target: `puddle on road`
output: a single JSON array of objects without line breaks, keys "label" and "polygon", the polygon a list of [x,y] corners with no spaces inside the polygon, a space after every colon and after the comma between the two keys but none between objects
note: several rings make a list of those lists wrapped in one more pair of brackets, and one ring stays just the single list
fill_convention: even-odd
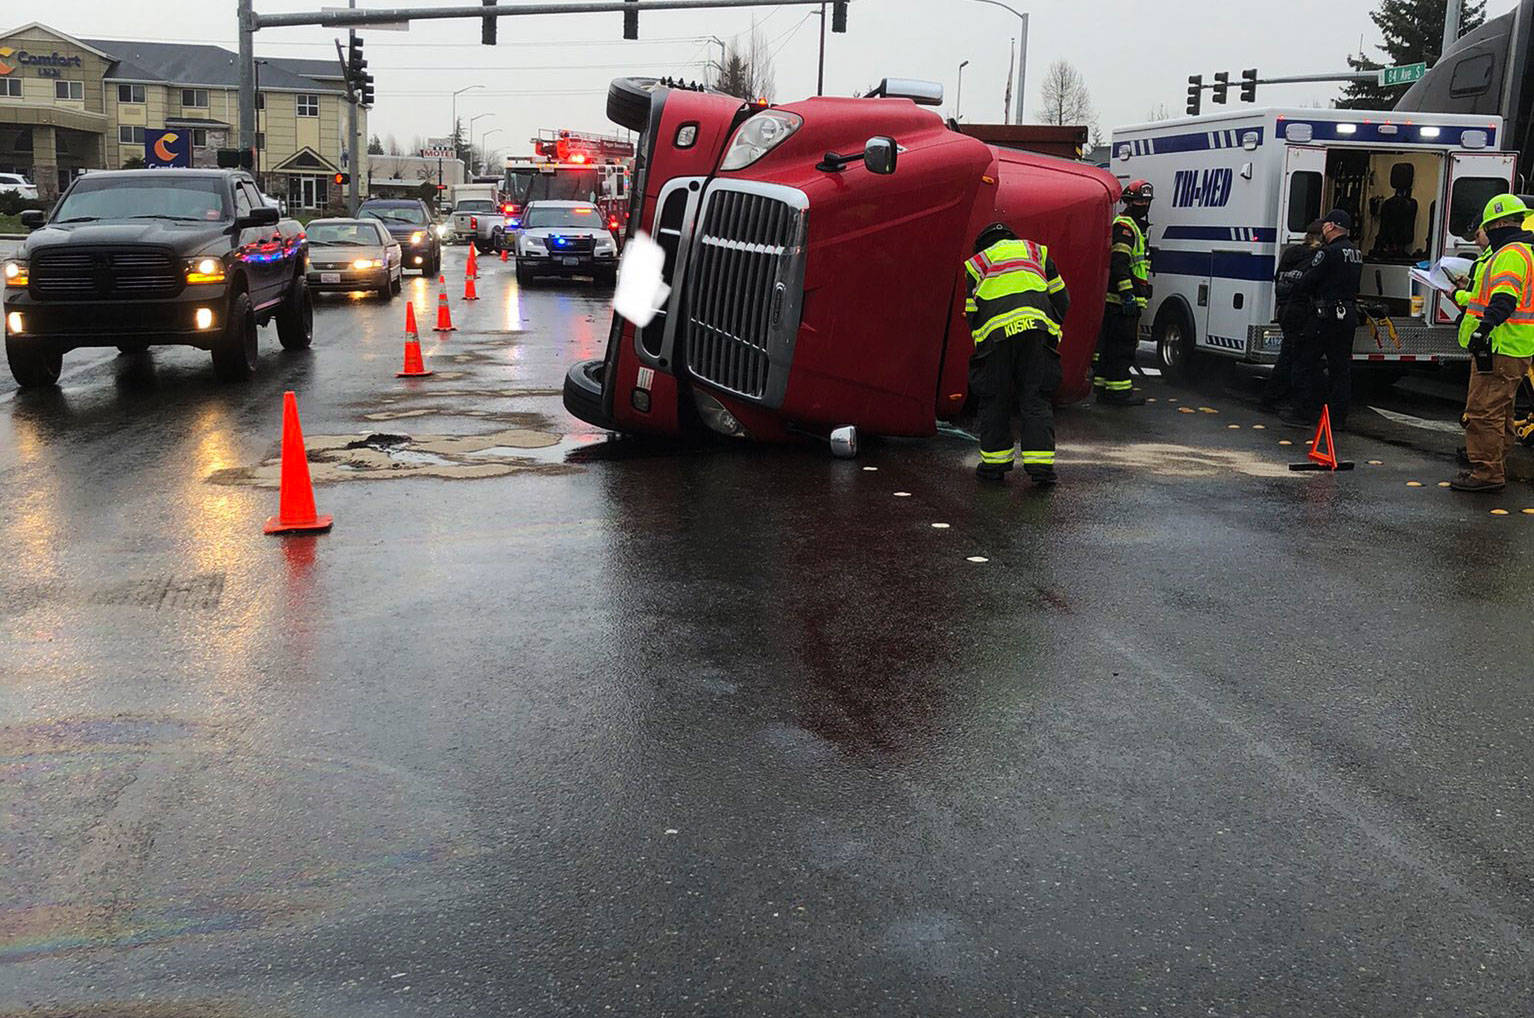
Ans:
[{"label": "puddle on road", "polygon": [[[569,442],[565,436],[522,427],[479,435],[431,435],[415,437],[402,434],[327,435],[305,436],[312,481],[316,483],[407,477],[462,479],[502,477],[520,473],[563,474],[580,472],[581,467],[564,464],[562,454],[552,459],[546,454]],[[281,454],[276,450],[258,466],[221,469],[207,476],[209,483],[279,488]]]},{"label": "puddle on road", "polygon": [[1191,478],[1211,477],[1231,472],[1262,478],[1295,477],[1288,469],[1286,464],[1264,460],[1249,452],[1186,446],[1166,443],[1136,443],[1122,446],[1062,446],[1061,451],[1072,457],[1062,462],[1101,463],[1144,470],[1160,476]]}]

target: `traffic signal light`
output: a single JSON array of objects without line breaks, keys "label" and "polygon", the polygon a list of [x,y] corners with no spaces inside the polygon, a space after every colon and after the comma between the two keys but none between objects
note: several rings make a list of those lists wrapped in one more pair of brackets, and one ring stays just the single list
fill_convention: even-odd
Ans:
[{"label": "traffic signal light", "polygon": [[1242,72],[1242,83],[1240,95],[1241,101],[1247,103],[1255,102],[1257,86],[1257,69],[1247,69]]},{"label": "traffic signal light", "polygon": [[1211,88],[1211,97],[1213,102],[1219,104],[1227,104],[1229,84],[1229,72],[1222,71],[1214,74],[1215,83]]},{"label": "traffic signal light", "polygon": [[354,88],[359,84],[367,66],[367,62],[364,58],[362,38],[354,35],[349,39],[347,65],[347,75]]},{"label": "traffic signal light", "polygon": [[625,0],[625,3],[636,5],[635,10],[624,10],[623,38],[629,40],[637,40],[639,36],[637,0]]},{"label": "traffic signal light", "polygon": [[338,172],[333,175],[333,183],[338,186],[343,186],[350,183],[350,173]]},{"label": "traffic signal light", "polygon": [[1190,116],[1196,116],[1200,113],[1202,84],[1203,80],[1201,75],[1189,75],[1188,82],[1186,113]]},{"label": "traffic signal light", "polygon": [[832,25],[831,29],[833,33],[846,33],[847,28],[848,5],[847,0],[835,0],[832,4]]},{"label": "traffic signal light", "polygon": [[[482,19],[482,45],[494,46],[497,41],[497,28],[498,18],[487,16]],[[486,7],[495,7],[498,0],[482,0],[482,5]]]},{"label": "traffic signal light", "polygon": [[375,100],[374,76],[370,74],[365,74],[362,80],[359,95],[359,101],[362,106],[371,108],[374,104]]}]

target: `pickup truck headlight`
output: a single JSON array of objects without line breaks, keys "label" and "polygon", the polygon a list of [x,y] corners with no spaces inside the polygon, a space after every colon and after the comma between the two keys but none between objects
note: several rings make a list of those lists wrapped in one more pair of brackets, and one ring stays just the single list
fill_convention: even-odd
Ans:
[{"label": "pickup truck headlight", "polygon": [[544,239],[540,237],[528,236],[523,236],[520,240],[521,246],[524,251],[531,251],[541,249],[547,250],[547,245]]},{"label": "pickup truck headlight", "polygon": [[359,270],[382,267],[382,260],[378,259],[374,259],[358,258],[352,264],[353,268]]},{"label": "pickup truck headlight", "polygon": [[803,124],[802,118],[796,114],[780,110],[769,110],[757,114],[746,120],[736,132],[727,149],[720,167],[724,171],[743,169],[753,164],[796,132]]},{"label": "pickup truck headlight", "polygon": [[220,259],[211,257],[189,259],[186,264],[186,283],[191,284],[200,284],[217,283],[225,281],[226,276],[224,266]]},{"label": "pickup truck headlight", "polygon": [[26,288],[29,283],[29,271],[28,262],[21,260],[11,260],[4,263],[3,274],[6,288]]},{"label": "pickup truck headlight", "polygon": [[422,243],[424,240],[426,235],[424,231],[415,231],[410,235],[409,244],[413,246]]}]

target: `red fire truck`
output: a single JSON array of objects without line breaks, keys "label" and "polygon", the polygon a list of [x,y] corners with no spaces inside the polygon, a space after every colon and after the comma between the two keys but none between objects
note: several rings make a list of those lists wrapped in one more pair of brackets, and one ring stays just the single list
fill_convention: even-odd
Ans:
[{"label": "red fire truck", "polygon": [[612,231],[621,233],[626,225],[631,202],[630,181],[634,152],[633,144],[617,137],[584,134],[567,130],[544,130],[531,140],[535,154],[530,157],[508,157],[502,188],[505,203],[503,210],[510,219],[519,218],[522,207],[531,201],[545,200],[590,201],[600,206]]},{"label": "red fire truck", "polygon": [[1111,218],[1121,187],[1112,175],[1089,166],[989,145],[955,131],[924,106],[941,103],[941,86],[889,79],[863,98],[817,98],[771,108],[664,81],[628,78],[613,82],[607,103],[610,119],[641,134],[629,228],[646,232],[663,246],[670,299],[642,330],[615,315],[605,358],[574,365],[565,379],[564,404],[575,417],[611,430],[669,435],[705,428],[728,435],[770,441],[801,435],[834,436],[849,426],[873,434],[923,436],[963,409],[972,343],[965,318],[962,264],[981,228],[999,218],[1023,236],[1048,244],[1073,297],[1061,350],[1065,378],[1059,400],[1078,401],[1090,392],[1090,359],[1102,320]]}]

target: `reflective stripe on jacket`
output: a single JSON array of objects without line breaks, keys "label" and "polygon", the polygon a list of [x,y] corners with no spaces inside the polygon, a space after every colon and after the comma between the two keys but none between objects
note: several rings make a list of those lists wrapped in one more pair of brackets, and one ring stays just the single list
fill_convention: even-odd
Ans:
[{"label": "reflective stripe on jacket", "polygon": [[[1117,276],[1111,279],[1105,302],[1111,305],[1120,305],[1128,301],[1143,309],[1148,304],[1146,296],[1149,288],[1150,262],[1146,235],[1136,220],[1129,216],[1120,216],[1115,218],[1113,225],[1114,235],[1111,242],[1110,255],[1127,256],[1129,272],[1127,277]],[[1130,241],[1126,243],[1118,237],[1121,230],[1130,233]]]},{"label": "reflective stripe on jacket", "polygon": [[1046,246],[1023,240],[1001,240],[964,263],[971,289],[965,308],[976,347],[999,334],[1011,335],[1031,329],[1046,330],[1057,343],[1062,334],[1051,297],[1066,288],[1057,272],[1052,273]]},{"label": "reflective stripe on jacket", "polygon": [[1534,355],[1534,251],[1528,243],[1515,242],[1499,248],[1488,258],[1484,257],[1475,263],[1480,277],[1474,282],[1466,306],[1466,318],[1460,329],[1460,343],[1464,346],[1475,329],[1475,323],[1465,328],[1465,322],[1480,323],[1495,295],[1506,292],[1516,300],[1516,307],[1511,316],[1491,332],[1490,338],[1493,351],[1509,356],[1522,357]]}]

